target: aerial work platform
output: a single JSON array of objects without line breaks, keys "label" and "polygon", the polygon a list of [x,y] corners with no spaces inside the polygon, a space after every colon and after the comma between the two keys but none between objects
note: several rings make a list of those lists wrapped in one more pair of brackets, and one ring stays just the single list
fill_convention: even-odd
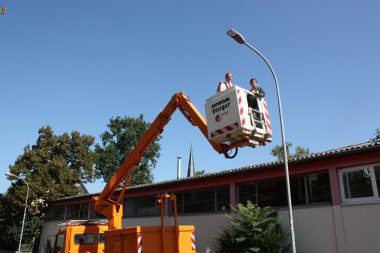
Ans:
[{"label": "aerial work platform", "polygon": [[[250,92],[238,86],[234,86],[234,87],[218,93],[206,100],[205,107],[208,131],[208,139],[218,143],[225,143],[232,142],[247,137],[249,138],[250,146],[254,147],[258,145],[264,145],[268,142],[272,142],[272,133],[267,105],[264,99],[256,97]],[[248,104],[247,96],[253,96],[257,102],[255,108],[250,107]]]}]

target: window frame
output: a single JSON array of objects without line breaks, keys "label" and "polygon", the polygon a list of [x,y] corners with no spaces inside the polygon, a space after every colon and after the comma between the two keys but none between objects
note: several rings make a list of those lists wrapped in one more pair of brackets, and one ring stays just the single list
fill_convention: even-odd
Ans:
[{"label": "window frame", "polygon": [[[97,239],[97,238],[94,233],[77,233],[75,234],[74,235],[74,239],[73,241],[75,246],[84,245],[92,245],[98,242],[94,240]],[[88,239],[93,239],[90,241],[88,241]],[[79,237],[77,240],[77,236]]]},{"label": "window frame", "polygon": [[65,236],[66,238],[65,234],[57,234],[56,237],[54,245],[54,248],[58,250],[58,251],[62,250],[65,246]]},{"label": "window frame", "polygon": [[[352,167],[341,169],[338,171],[339,179],[339,183],[341,195],[342,202],[343,204],[356,203],[357,203],[380,202],[380,198],[378,188],[379,187],[376,181],[375,168],[373,167],[380,166],[380,164],[368,164],[370,165],[365,165]],[[346,194],[344,185],[344,181],[343,174],[349,172],[366,170],[364,169],[369,169],[369,170],[371,185],[373,193],[373,197],[364,197],[350,198],[346,198]]]},{"label": "window frame", "polygon": [[65,220],[65,213],[66,205],[64,204],[62,205],[55,205],[48,207],[47,220]]},{"label": "window frame", "polygon": [[242,189],[239,187],[243,186],[243,187],[252,185],[254,189],[255,193],[253,195],[255,196],[255,200],[250,202],[254,203],[253,204],[257,205],[258,201],[257,186],[258,182],[257,181],[253,181],[251,182],[246,182],[238,184],[237,185],[237,202],[239,203],[245,203],[247,200],[244,202],[241,199],[241,195],[240,197],[241,191]]},{"label": "window frame", "polygon": [[[149,194],[151,195],[146,195],[128,198],[124,198],[123,205],[124,205],[123,212],[123,218],[130,218],[143,217],[141,218],[148,217],[159,217],[160,215],[160,210],[156,203],[156,198],[157,194]],[[154,212],[153,213],[145,214],[139,214],[137,213],[141,211],[140,209],[143,208],[152,208],[150,209]],[[151,203],[151,205],[145,206],[138,206],[140,205],[137,205],[142,203],[141,201],[143,200]],[[127,203],[127,201],[132,201],[136,202],[132,204],[135,206],[131,206],[131,202]],[[132,212],[132,214],[131,215],[127,212]],[[133,209],[128,209],[131,208]]]},{"label": "window frame", "polygon": [[[305,196],[303,198],[298,198],[299,195],[294,195],[294,191],[292,189],[292,201],[294,206],[308,206],[317,205],[332,204],[331,182],[329,177],[329,173],[326,169],[326,171],[321,171],[314,173],[310,173],[298,175],[291,176],[290,179],[291,186],[295,187],[293,180],[299,180],[299,182],[303,182],[303,187],[301,187],[302,192]],[[320,201],[314,202],[312,198],[310,198],[311,192],[310,176],[314,175],[316,176],[321,175],[326,175],[328,182],[328,188],[330,199],[327,201]],[[284,178],[277,177],[276,178],[266,179],[268,180],[246,182],[237,184],[237,197],[238,203],[245,203],[241,199],[241,186],[253,185],[255,189],[255,202],[251,201],[253,203],[259,206],[264,206],[261,201],[260,203],[259,196],[261,193],[259,188],[259,184],[263,183],[274,182],[283,182]],[[275,205],[271,204],[270,206],[278,208],[285,207],[288,205]],[[287,203],[287,196],[285,196],[286,200]],[[303,203],[297,203],[301,201]],[[283,191],[286,192],[285,188]],[[284,188],[287,186],[285,184]]]},{"label": "window frame", "polygon": [[[218,186],[202,188],[183,191],[173,192],[172,193],[177,196],[177,214],[180,215],[191,215],[206,214],[213,213],[230,212],[230,203],[231,199],[230,194],[230,186],[228,185],[218,185]],[[208,200],[213,202],[213,210],[211,211],[188,211],[189,207],[185,208],[187,203],[185,199],[185,194],[187,193],[196,192],[198,193],[203,191],[212,191],[214,196]],[[225,206],[225,210],[219,210],[218,207],[218,190],[220,190],[221,189],[227,189],[228,195],[228,205]],[[172,215],[173,213],[172,207],[170,205],[169,210],[169,214]],[[183,195],[180,197],[178,196]]]},{"label": "window frame", "polygon": [[[82,202],[80,202],[70,203],[66,204],[65,220],[85,219],[88,219],[89,217],[89,212],[91,207],[90,204],[92,202],[86,201]],[[79,210],[78,208],[79,206]]]},{"label": "window frame", "polygon": [[[328,171],[322,171],[324,172],[319,172],[307,174],[303,175],[304,179],[305,197],[305,205],[312,206],[310,205],[315,205],[332,204],[332,198],[331,183],[329,173]],[[312,191],[312,187],[311,183],[312,183],[310,176],[316,176],[318,177],[320,175],[325,175],[327,178],[328,182],[329,200],[325,201],[320,201],[314,202],[314,199],[316,199],[311,197],[314,196],[314,195]]]},{"label": "window frame", "polygon": [[98,233],[97,236],[97,244],[104,244],[105,242],[105,236],[104,232],[102,233]]}]

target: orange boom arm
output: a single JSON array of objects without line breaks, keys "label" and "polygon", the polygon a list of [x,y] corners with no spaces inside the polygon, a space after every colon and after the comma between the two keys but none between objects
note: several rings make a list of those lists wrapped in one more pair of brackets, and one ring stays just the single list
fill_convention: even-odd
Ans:
[{"label": "orange boom arm", "polygon": [[[120,203],[130,179],[127,180],[116,201],[112,199],[114,193],[122,182],[133,170],[140,162],[146,150],[162,132],[164,128],[171,118],[170,118],[177,108],[178,108],[191,124],[198,127],[205,137],[208,139],[207,126],[206,120],[191,102],[188,97],[181,92],[177,92],[171,99],[164,109],[159,114],[149,127],[140,140],[129,155],[124,161],[100,194],[92,199],[93,204],[96,211],[109,219],[109,229],[114,229],[121,228],[122,217],[123,211]],[[228,144],[218,143],[208,140],[212,146],[218,153],[222,153],[227,157],[227,152],[232,149],[242,146],[245,146],[249,139],[247,138]]]}]

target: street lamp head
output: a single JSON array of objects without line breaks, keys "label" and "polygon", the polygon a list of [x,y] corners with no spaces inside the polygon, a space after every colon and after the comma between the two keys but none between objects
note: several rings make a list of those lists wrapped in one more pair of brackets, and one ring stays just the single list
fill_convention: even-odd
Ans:
[{"label": "street lamp head", "polygon": [[6,172],[5,175],[7,176],[14,177],[18,178],[16,177],[19,177],[9,172]]},{"label": "street lamp head", "polygon": [[227,31],[227,34],[231,37],[237,42],[240,44],[245,44],[245,40],[243,36],[236,31],[232,29],[231,29]]}]

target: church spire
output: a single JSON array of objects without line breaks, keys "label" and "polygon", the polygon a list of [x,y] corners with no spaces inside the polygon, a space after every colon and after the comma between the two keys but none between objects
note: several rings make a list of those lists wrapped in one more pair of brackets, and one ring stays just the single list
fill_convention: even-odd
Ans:
[{"label": "church spire", "polygon": [[192,148],[192,143],[190,147],[190,152],[189,159],[188,168],[187,177],[191,177],[195,176],[195,167],[193,155]]}]

